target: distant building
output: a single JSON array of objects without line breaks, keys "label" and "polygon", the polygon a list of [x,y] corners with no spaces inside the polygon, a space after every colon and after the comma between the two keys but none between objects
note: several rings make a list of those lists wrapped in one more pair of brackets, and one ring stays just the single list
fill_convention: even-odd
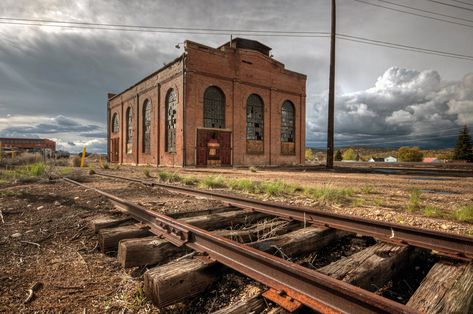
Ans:
[{"label": "distant building", "polygon": [[439,158],[431,157],[424,157],[422,161],[422,162],[426,163],[441,162],[437,159]]},{"label": "distant building", "polygon": [[53,157],[55,153],[56,147],[56,142],[48,139],[28,138],[0,138],[0,148],[2,152],[41,152],[46,156]]},{"label": "distant building", "polygon": [[119,94],[108,94],[108,124],[109,160],[114,163],[165,166],[202,166],[266,165],[303,164],[305,155],[305,139],[306,75],[289,70],[280,62],[274,59],[270,52],[271,48],[257,41],[240,38],[236,38],[216,48],[189,41],[184,42],[184,52],[181,56]]},{"label": "distant building", "polygon": [[392,156],[387,156],[389,157],[384,158],[384,162],[397,162],[397,158],[396,158]]},{"label": "distant building", "polygon": [[372,157],[372,158],[367,161],[369,162],[385,162],[385,158],[381,157]]}]

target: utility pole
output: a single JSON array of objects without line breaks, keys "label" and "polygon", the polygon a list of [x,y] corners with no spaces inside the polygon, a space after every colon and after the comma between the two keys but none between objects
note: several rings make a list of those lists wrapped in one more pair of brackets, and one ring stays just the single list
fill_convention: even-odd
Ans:
[{"label": "utility pole", "polygon": [[329,87],[328,112],[327,141],[327,154],[326,169],[333,169],[334,147],[334,114],[335,92],[335,63],[336,31],[336,0],[332,0],[331,17],[331,39],[330,54]]}]

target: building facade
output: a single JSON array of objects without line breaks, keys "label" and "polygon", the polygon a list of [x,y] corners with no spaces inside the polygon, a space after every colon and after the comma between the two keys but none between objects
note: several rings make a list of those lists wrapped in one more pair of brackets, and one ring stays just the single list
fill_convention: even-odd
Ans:
[{"label": "building facade", "polygon": [[56,142],[48,139],[30,138],[0,138],[0,150],[3,152],[39,152],[43,153],[49,157],[54,157],[56,149]]},{"label": "building facade", "polygon": [[286,69],[283,64],[273,59],[270,53],[270,48],[256,41],[237,38],[217,48],[213,48],[190,41],[184,42],[184,53],[178,58],[119,94],[108,94],[108,136],[109,160],[115,163],[172,166],[218,166],[302,164],[304,160],[305,138],[305,124],[306,76]]}]

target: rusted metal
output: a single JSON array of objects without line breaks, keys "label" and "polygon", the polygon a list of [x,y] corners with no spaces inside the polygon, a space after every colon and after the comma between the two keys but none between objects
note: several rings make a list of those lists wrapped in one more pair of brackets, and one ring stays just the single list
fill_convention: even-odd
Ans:
[{"label": "rusted metal", "polygon": [[[253,248],[213,234],[207,231],[179,221],[162,214],[154,212],[105,192],[69,179],[64,180],[68,182],[96,192],[111,200],[130,215],[149,226],[152,233],[162,236],[173,243],[184,244],[193,250],[207,254],[211,258],[277,291],[317,311],[324,313],[418,313],[417,311],[406,306],[312,270],[260,251]],[[162,224],[178,230],[186,230],[186,239],[177,239],[174,231],[172,232],[163,231]]]},{"label": "rusted metal", "polygon": [[[265,213],[284,218],[302,221],[306,223],[342,230],[376,238],[382,241],[399,245],[409,245],[421,248],[432,250],[439,254],[462,260],[473,260],[473,237],[465,236],[449,233],[372,220],[354,216],[344,215],[307,208],[288,205],[279,203],[257,200],[246,197],[237,196],[214,191],[198,190],[187,187],[160,183],[152,183],[148,181],[142,181],[149,184],[161,187],[173,192],[194,196],[203,197],[221,201],[229,205],[244,209]],[[106,174],[98,174],[103,176],[140,182],[140,180],[122,177]]]},{"label": "rusted metal", "polygon": [[286,295],[281,291],[277,291],[273,289],[269,289],[263,293],[262,292],[262,296],[276,303],[289,312],[292,313],[299,309],[302,305],[300,302]]}]

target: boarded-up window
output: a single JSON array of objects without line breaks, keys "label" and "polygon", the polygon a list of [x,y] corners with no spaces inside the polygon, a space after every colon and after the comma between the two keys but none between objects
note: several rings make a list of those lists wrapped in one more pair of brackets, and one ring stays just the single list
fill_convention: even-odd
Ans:
[{"label": "boarded-up window", "polygon": [[212,86],[207,88],[204,94],[204,127],[209,128],[225,128],[225,98],[223,92],[217,87]]},{"label": "boarded-up window", "polygon": [[145,100],[145,101],[143,105],[143,153],[150,153],[151,133],[151,104],[149,100]]},{"label": "boarded-up window", "polygon": [[114,113],[112,119],[112,132],[115,133],[119,132],[119,117],[117,113]]},{"label": "boarded-up window", "polygon": [[177,99],[175,91],[172,89],[170,89],[167,94],[165,102],[166,118],[166,123],[165,121],[166,129],[166,152],[176,152],[176,132],[177,110]]},{"label": "boarded-up window", "polygon": [[127,132],[126,133],[126,150],[127,154],[131,154],[132,153],[133,143],[133,111],[131,107],[130,106],[127,110],[126,115],[127,122],[126,127]]}]

